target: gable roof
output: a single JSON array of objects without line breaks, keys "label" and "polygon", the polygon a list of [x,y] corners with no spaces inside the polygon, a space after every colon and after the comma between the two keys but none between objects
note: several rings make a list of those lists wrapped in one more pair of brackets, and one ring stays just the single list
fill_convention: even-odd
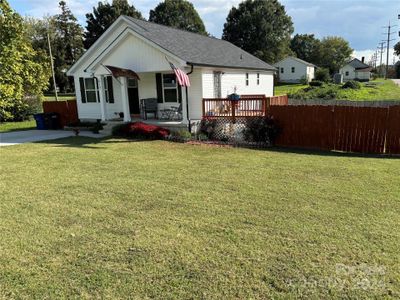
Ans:
[{"label": "gable roof", "polygon": [[207,66],[250,69],[269,70],[275,70],[272,66],[268,64],[238,47],[227,41],[190,32],[162,25],[125,16],[128,19],[137,26],[131,28],[140,35],[156,44],[190,64],[201,66]]},{"label": "gable roof", "polygon": [[370,68],[370,66],[364,63],[358,59],[356,58],[353,59],[346,64],[346,65],[350,65],[351,66],[357,70],[366,69],[366,68]]},{"label": "gable roof", "polygon": [[287,59],[292,59],[300,63],[307,65],[308,66],[315,67],[317,66],[313,64],[303,60],[296,57],[290,56],[287,57],[274,64],[275,65],[277,65],[283,61]]}]

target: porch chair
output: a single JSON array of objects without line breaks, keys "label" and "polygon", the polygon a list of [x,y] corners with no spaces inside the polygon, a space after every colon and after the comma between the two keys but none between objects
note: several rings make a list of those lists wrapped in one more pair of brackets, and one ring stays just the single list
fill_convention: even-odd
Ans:
[{"label": "porch chair", "polygon": [[157,118],[157,116],[158,100],[155,98],[147,98],[145,99],[141,99],[140,102],[140,107],[141,117],[145,120],[147,120],[147,114],[150,113],[154,114],[154,117]]},{"label": "porch chair", "polygon": [[180,107],[172,106],[168,109],[164,109],[160,110],[161,115],[160,118],[160,119],[173,120],[181,120],[182,118],[182,103],[178,106]]}]

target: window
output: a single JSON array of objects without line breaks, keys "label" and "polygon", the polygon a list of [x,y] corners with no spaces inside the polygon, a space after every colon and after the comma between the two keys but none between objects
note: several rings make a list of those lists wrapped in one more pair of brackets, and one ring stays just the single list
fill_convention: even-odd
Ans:
[{"label": "window", "polygon": [[137,79],[132,78],[128,78],[127,80],[127,84],[128,88],[137,88],[138,86],[138,84]]},{"label": "window", "polygon": [[246,73],[246,86],[250,85],[249,84],[249,73]]},{"label": "window", "polygon": [[345,74],[345,76],[349,76],[349,71],[346,71]]},{"label": "window", "polygon": [[261,84],[260,83],[260,75],[261,74],[257,73],[257,85]]},{"label": "window", "polygon": [[292,73],[295,73],[295,67],[292,67],[291,70]]},{"label": "window", "polygon": [[104,87],[105,99],[107,103],[114,103],[113,87],[112,80],[112,76],[107,76],[102,79],[104,79],[103,83]]},{"label": "window", "polygon": [[175,74],[163,74],[162,78],[163,78],[162,82],[163,90],[163,96],[164,102],[178,102],[178,87]]},{"label": "window", "polygon": [[281,73],[284,73],[284,68],[282,66],[280,70],[281,70]]},{"label": "window", "polygon": [[93,78],[85,78],[85,85],[86,101],[89,102],[93,103],[97,102],[96,91],[96,86],[95,79]]}]

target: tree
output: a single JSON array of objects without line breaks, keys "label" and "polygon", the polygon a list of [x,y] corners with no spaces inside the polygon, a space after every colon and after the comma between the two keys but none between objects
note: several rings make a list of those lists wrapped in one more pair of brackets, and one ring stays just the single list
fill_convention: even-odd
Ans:
[{"label": "tree", "polygon": [[238,8],[232,7],[228,15],[224,26],[222,38],[230,42],[269,63],[273,63],[283,58],[291,52],[289,47],[290,37],[293,32],[293,24],[290,16],[285,13],[285,7],[276,0],[246,0],[239,4]]},{"label": "tree", "polygon": [[150,10],[149,21],[161,24],[188,31],[202,34],[207,35],[204,24],[202,20],[197,12],[194,7],[193,4],[185,0],[166,0],[157,5],[154,10]]},{"label": "tree", "polygon": [[353,52],[353,50],[350,46],[348,42],[341,37],[331,36],[333,37],[326,37],[322,39],[319,52],[319,66],[322,67],[328,68],[331,74],[338,72],[339,70],[345,63],[350,57]]},{"label": "tree", "polygon": [[40,99],[43,95],[43,90],[47,87],[49,72],[49,62],[47,57],[33,49],[27,37],[24,26],[23,20],[20,15],[13,11],[6,0],[1,0],[0,6],[0,44],[0,121],[21,119],[27,114],[32,112],[30,103],[38,103],[31,99]]},{"label": "tree", "polygon": [[87,22],[86,31],[84,35],[85,38],[84,45],[87,50],[108,28],[119,16],[124,15],[134,17],[139,19],[143,19],[141,13],[135,9],[134,5],[129,5],[127,0],[113,0],[112,4],[99,2],[97,8],[93,7],[93,13],[86,14]]},{"label": "tree", "polygon": [[[61,91],[73,91],[74,82],[72,78],[67,78],[65,71],[80,57],[84,50],[83,45],[83,28],[78,24],[77,20],[64,1],[59,1],[60,14],[43,18],[44,19],[24,18],[27,36],[31,42],[33,48],[37,51],[42,51],[49,56],[49,49],[47,38],[49,34],[54,60],[54,67],[57,85]],[[50,89],[54,89],[53,82],[49,77],[50,85]]]},{"label": "tree", "polygon": [[66,4],[65,1],[60,1],[59,6],[61,13],[54,16],[50,21],[50,23],[54,24],[55,32],[54,42],[52,45],[52,52],[54,56],[54,64],[57,86],[63,91],[69,91],[73,90],[73,78],[68,78],[65,73],[67,69],[74,64],[74,63],[82,54],[84,50],[83,43],[83,28],[78,23],[76,18]]},{"label": "tree", "polygon": [[399,42],[395,44],[394,49],[396,55],[399,56],[400,56],[400,42]]},{"label": "tree", "polygon": [[297,34],[290,40],[290,47],[296,56],[301,59],[314,64],[318,64],[319,56],[320,39],[315,38],[314,34]]}]

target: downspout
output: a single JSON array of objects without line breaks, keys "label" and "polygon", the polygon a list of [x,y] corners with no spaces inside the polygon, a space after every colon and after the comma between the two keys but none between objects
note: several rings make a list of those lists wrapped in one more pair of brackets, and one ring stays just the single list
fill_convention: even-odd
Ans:
[{"label": "downspout", "polygon": [[[186,102],[187,119],[188,123],[188,131],[191,132],[191,123],[189,115],[189,111],[188,96],[188,90],[187,86],[185,86]],[[187,75],[189,75],[193,73],[193,68],[194,68],[193,64],[191,64],[191,68],[190,72],[187,73]]]}]

